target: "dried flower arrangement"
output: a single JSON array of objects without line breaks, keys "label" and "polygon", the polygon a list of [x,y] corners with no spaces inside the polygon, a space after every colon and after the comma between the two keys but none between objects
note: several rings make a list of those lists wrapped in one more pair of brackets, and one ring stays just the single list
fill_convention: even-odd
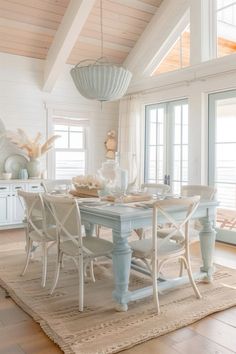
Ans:
[{"label": "dried flower arrangement", "polygon": [[30,139],[26,133],[21,129],[17,129],[17,133],[11,132],[7,132],[7,136],[11,142],[18,146],[20,148],[26,151],[27,155],[31,158],[38,158],[40,157],[51,149],[55,140],[61,136],[57,135],[54,135],[47,139],[44,144],[41,144],[42,134],[38,132],[35,137],[34,139]]}]

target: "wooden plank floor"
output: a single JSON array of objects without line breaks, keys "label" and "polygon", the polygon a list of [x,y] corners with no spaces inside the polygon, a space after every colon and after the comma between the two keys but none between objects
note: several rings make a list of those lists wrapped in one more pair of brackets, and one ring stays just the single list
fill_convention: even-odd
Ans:
[{"label": "wooden plank floor", "polygon": [[[196,323],[155,339],[121,352],[125,354],[185,354],[229,354],[236,353],[236,307],[211,315]],[[38,324],[36,323],[8,297],[5,297],[5,293],[0,287],[0,354],[58,354],[62,352],[44,333]],[[236,268],[236,247],[216,243],[216,262],[226,266]],[[16,242],[23,239],[24,235],[21,230],[10,230],[6,231],[0,231],[0,246],[10,242]],[[196,243],[192,249],[192,253],[199,254],[199,245]]]}]

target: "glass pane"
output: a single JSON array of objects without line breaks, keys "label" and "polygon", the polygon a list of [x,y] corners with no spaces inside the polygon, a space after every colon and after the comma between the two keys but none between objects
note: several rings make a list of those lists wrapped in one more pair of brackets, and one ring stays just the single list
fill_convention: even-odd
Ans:
[{"label": "glass pane", "polygon": [[68,131],[68,126],[67,125],[55,124],[54,126],[54,130],[59,131]]},{"label": "glass pane", "polygon": [[74,148],[77,149],[75,148],[82,149],[84,146],[84,134],[80,132],[70,132],[70,148]]},{"label": "glass pane", "polygon": [[[234,183],[235,182],[236,174],[236,143],[232,144],[216,144],[216,167],[215,165],[216,170],[215,175],[216,173],[216,182],[230,182]],[[236,200],[236,195],[235,198]]]},{"label": "glass pane", "polygon": [[167,53],[166,55],[156,69],[152,74],[154,76],[159,74],[162,73],[168,72],[180,69],[189,65],[190,61],[190,26],[188,26],[177,39],[176,41]]},{"label": "glass pane", "polygon": [[75,125],[70,125],[70,131],[84,132],[82,131],[84,131],[84,127],[79,126]]},{"label": "glass pane", "polygon": [[[220,8],[217,13],[217,53],[218,57],[225,56],[236,52],[236,5],[231,3],[233,1],[222,1],[218,4],[218,8]],[[224,7],[228,5],[231,6]]]},{"label": "glass pane", "polygon": [[188,144],[188,105],[183,105],[182,108],[182,143],[184,144]]},{"label": "glass pane", "polygon": [[182,33],[181,40],[182,51],[181,52],[182,55],[181,60],[182,68],[186,67],[190,65],[190,26],[188,26],[186,30]]},{"label": "glass pane", "polygon": [[58,179],[71,178],[77,175],[84,174],[85,172],[85,152],[78,152],[64,151],[62,152],[56,151],[55,155],[56,163],[56,178]]},{"label": "glass pane", "polygon": [[55,148],[61,148],[65,149],[68,148],[68,132],[65,132],[61,131],[57,133],[59,134],[57,135],[61,135],[60,136],[59,138],[55,140],[55,145],[54,143]]},{"label": "glass pane", "polygon": [[188,146],[184,145],[182,147],[182,181],[188,181]]},{"label": "glass pane", "polygon": [[158,146],[157,151],[157,179],[161,179],[163,182],[164,170],[164,162],[163,158],[164,152],[164,148],[160,146]]},{"label": "glass pane", "polygon": [[149,112],[149,116],[150,122],[156,123],[157,119],[157,110],[155,109],[151,109]]},{"label": "glass pane", "polygon": [[236,128],[236,99],[234,98],[235,99],[230,99],[222,100],[217,103],[216,110],[217,117],[216,126],[216,142],[233,142],[236,140],[235,136]]},{"label": "glass pane", "polygon": [[[236,210],[236,198],[235,199],[236,193],[236,184],[230,184],[220,183],[216,183],[217,193],[217,197],[219,201],[220,199],[220,207],[232,208],[232,209]],[[235,218],[236,216],[236,211],[235,212]]]},{"label": "glass pane", "polygon": [[155,122],[151,122],[149,126],[149,139],[147,143],[150,145],[156,145],[157,143],[157,124]]},{"label": "glass pane", "polygon": [[179,182],[173,182],[172,185],[172,192],[175,194],[180,194],[181,190],[181,183]]},{"label": "glass pane", "polygon": [[180,180],[181,178],[181,147],[179,146],[174,146],[173,157],[173,179],[176,180]]},{"label": "glass pane", "polygon": [[148,152],[148,178],[152,179],[156,179],[156,147],[149,147]]}]

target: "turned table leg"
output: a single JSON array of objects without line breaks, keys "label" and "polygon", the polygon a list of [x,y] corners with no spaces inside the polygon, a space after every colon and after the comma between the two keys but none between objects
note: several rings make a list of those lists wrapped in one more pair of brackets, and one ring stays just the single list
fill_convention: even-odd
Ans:
[{"label": "turned table leg", "polygon": [[199,269],[203,272],[206,272],[206,276],[205,280],[208,282],[211,282],[213,278],[214,269],[213,262],[215,243],[216,233],[212,225],[212,221],[207,217],[203,217],[200,221],[202,225],[202,229],[199,234],[200,240],[201,251],[203,263],[203,266]]},{"label": "turned table leg", "polygon": [[116,311],[127,311],[128,307],[129,295],[128,287],[129,283],[130,270],[131,264],[131,251],[130,247],[128,243],[128,239],[130,232],[121,235],[117,232],[113,231],[113,243],[114,245],[112,257],[113,263],[113,271],[115,283],[115,289],[113,292],[113,299],[117,301]]}]

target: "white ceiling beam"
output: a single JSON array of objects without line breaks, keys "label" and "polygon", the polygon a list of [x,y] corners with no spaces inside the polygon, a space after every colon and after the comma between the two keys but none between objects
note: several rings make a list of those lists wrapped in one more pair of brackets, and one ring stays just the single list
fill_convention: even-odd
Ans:
[{"label": "white ceiling beam", "polygon": [[43,91],[51,91],[58,77],[70,54],[86,21],[88,16],[92,9],[94,5],[96,0],[71,0],[65,14],[59,27],[57,31],[52,44],[49,50],[46,61],[45,65],[44,80]]},{"label": "white ceiling beam", "polygon": [[[125,66],[135,75],[139,77],[150,75],[150,72],[153,71],[154,64],[156,64],[158,59],[158,53],[165,44],[170,36],[174,36],[173,33],[189,9],[189,0],[175,0],[175,6],[173,6],[173,0],[164,0],[158,9],[150,22],[132,50],[129,54],[124,63]],[[164,55],[162,51],[162,56]]]}]

